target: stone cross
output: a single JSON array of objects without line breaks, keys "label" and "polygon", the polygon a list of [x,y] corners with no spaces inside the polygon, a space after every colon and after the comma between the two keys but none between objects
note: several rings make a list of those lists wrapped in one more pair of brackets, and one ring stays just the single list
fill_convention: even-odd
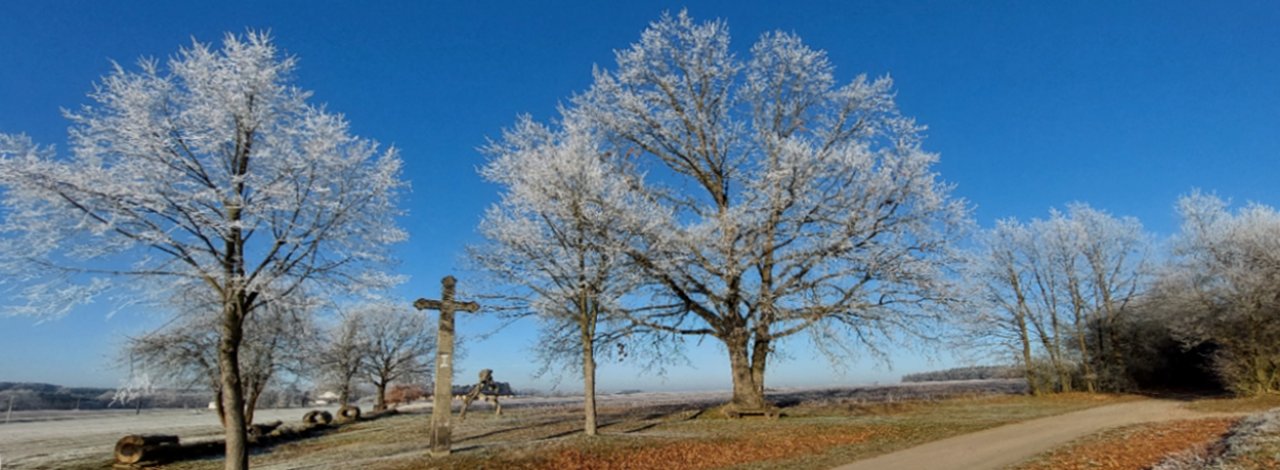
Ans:
[{"label": "stone cross", "polygon": [[458,310],[475,313],[481,307],[475,302],[454,302],[456,279],[450,275],[442,278],[442,292],[440,300],[419,299],[413,303],[417,310],[438,310],[440,314],[437,339],[437,350],[435,368],[434,404],[431,416],[431,453],[433,457],[441,457],[449,455],[451,451],[451,421],[453,358],[454,346],[454,312]]}]

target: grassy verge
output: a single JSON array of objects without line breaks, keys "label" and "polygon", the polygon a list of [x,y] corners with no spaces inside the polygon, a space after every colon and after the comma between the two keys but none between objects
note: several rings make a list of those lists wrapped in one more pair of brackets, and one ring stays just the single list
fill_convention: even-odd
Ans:
[{"label": "grassy verge", "polygon": [[1201,452],[1223,437],[1239,418],[1208,418],[1132,425],[1109,430],[1083,438],[1041,455],[1014,468],[1018,470],[1137,470],[1150,468],[1171,454],[1183,452]]},{"label": "grassy verge", "polygon": [[[674,405],[636,408],[602,408],[601,436],[589,439],[581,435],[578,410],[563,407],[509,409],[502,419],[479,413],[454,427],[454,455],[434,460],[428,454],[428,415],[413,413],[349,425],[333,433],[256,452],[251,457],[253,467],[294,468],[359,468],[388,470],[441,468],[582,469],[662,468],[667,469],[737,468],[742,469],[789,468],[828,468],[854,460],[910,447],[921,443],[1019,421],[1054,415],[1130,399],[1126,396],[1071,394],[1046,397],[991,395],[944,399],[867,403],[863,400],[808,400],[785,409],[781,420],[754,418],[727,420],[713,409]],[[212,470],[221,468],[220,458],[171,464],[160,468],[171,470]],[[96,463],[83,468],[108,468]]]},{"label": "grassy verge", "polygon": [[1280,394],[1268,394],[1250,397],[1204,399],[1195,401],[1187,405],[1189,409],[1202,412],[1259,412],[1280,407]]}]

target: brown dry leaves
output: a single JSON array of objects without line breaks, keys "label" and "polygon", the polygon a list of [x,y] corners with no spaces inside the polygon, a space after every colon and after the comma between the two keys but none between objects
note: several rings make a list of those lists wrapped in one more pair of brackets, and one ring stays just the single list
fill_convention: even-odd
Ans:
[{"label": "brown dry leaves", "polygon": [[834,446],[851,444],[864,441],[876,434],[875,430],[865,428],[841,432],[823,433],[801,428],[788,430],[784,433],[763,433],[735,438],[709,441],[673,442],[657,446],[628,449],[622,452],[588,453],[578,449],[564,449],[534,468],[575,470],[580,469],[614,469],[621,470],[663,468],[670,469],[701,469],[723,467],[742,463],[765,461],[818,452]]},{"label": "brown dry leaves", "polygon": [[1204,448],[1221,438],[1238,419],[1234,418],[1215,418],[1209,419],[1186,420],[1130,426],[1107,432],[1050,452],[1019,468],[1019,470],[1135,470],[1148,468],[1160,462],[1166,455],[1194,448]]}]

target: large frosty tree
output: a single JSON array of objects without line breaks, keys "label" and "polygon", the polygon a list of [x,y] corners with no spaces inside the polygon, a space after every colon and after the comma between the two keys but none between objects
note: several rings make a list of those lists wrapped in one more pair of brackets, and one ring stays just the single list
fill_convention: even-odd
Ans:
[{"label": "large frosty tree", "polygon": [[141,60],[136,71],[117,66],[91,92],[92,104],[70,113],[72,156],[64,160],[18,136],[0,139],[0,184],[4,185],[1,265],[7,284],[28,301],[15,308],[32,313],[57,314],[107,289],[113,279],[166,291],[208,289],[218,300],[218,359],[226,420],[226,468],[241,469],[248,467],[240,356],[245,321],[278,296],[290,296],[321,285],[332,292],[357,291],[384,284],[376,270],[385,260],[385,247],[406,237],[394,223],[401,162],[394,150],[379,151],[375,143],[350,135],[344,118],[307,103],[310,94],[290,84],[296,60],[280,53],[265,34],[227,35],[220,49],[196,42],[165,62]]},{"label": "large frosty tree", "polygon": [[646,320],[649,326],[685,334],[713,336],[723,342],[729,356],[734,386],[733,405],[745,408],[763,408],[765,367],[779,340],[807,332],[817,348],[834,356],[875,350],[888,333],[910,326],[948,298],[947,267],[953,256],[948,244],[966,224],[967,209],[931,171],[938,157],[921,149],[920,127],[897,111],[889,78],[869,80],[861,76],[841,86],[824,52],[809,48],[791,33],[775,32],[762,35],[744,62],[731,51],[727,25],[720,21],[697,23],[684,12],[655,21],[632,47],[616,52],[616,69],[596,71],[593,87],[574,103],[606,132],[616,155],[633,155],[654,200],[663,201],[669,211],[656,213],[625,252],[662,296],[679,307]]}]

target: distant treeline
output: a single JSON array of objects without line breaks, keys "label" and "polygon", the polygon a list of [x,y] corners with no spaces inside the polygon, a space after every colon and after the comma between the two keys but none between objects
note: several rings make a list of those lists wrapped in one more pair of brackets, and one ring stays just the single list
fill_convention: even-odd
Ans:
[{"label": "distant treeline", "polygon": [[1015,379],[1023,377],[1018,369],[1010,366],[972,366],[970,367],[961,367],[937,371],[909,374],[902,376],[902,382],[925,382],[971,380],[1007,379]]},{"label": "distant treeline", "polygon": [[[6,411],[12,402],[13,410],[59,410],[121,408],[132,408],[134,404],[111,403],[115,393],[115,389],[88,387],[67,387],[44,383],[28,383],[0,382],[0,411]],[[156,390],[156,392],[144,400],[143,408],[204,408],[212,396],[207,392],[170,389]]]}]

